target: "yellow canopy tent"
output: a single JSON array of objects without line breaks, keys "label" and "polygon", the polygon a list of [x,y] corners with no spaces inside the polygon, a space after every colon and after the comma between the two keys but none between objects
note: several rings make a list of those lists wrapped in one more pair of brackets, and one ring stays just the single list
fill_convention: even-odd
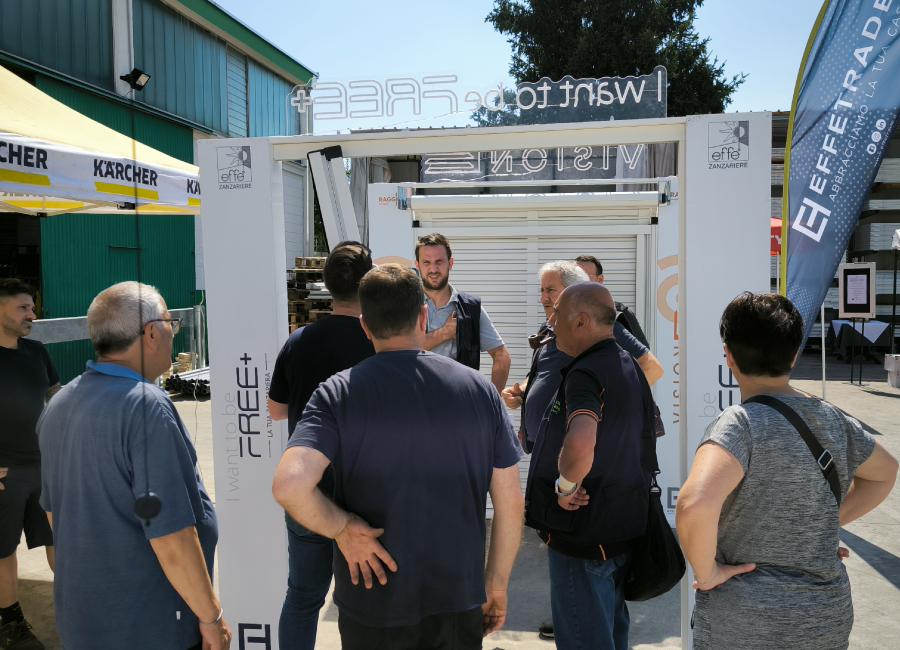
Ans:
[{"label": "yellow canopy tent", "polygon": [[37,216],[45,216],[67,212],[136,210],[141,213],[200,213],[199,168],[155,150],[92,120],[43,93],[0,65],[0,209]]}]

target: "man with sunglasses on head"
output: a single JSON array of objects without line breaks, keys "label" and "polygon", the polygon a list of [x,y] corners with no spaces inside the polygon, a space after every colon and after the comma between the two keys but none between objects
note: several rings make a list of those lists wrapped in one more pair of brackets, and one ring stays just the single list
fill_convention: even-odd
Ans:
[{"label": "man with sunglasses on head", "polygon": [[[346,241],[336,245],[326,259],[324,267],[324,282],[333,299],[333,312],[292,333],[276,359],[268,398],[269,413],[273,420],[288,420],[288,431],[292,436],[309,400],[320,384],[335,374],[352,367],[375,354],[375,349],[360,324],[359,284],[365,274],[373,268],[370,249],[358,242]],[[333,550],[332,540],[308,530],[299,524],[286,513],[289,560],[288,586],[279,622],[279,647],[285,650],[312,650],[315,645],[319,612],[324,603],[332,578]],[[329,466],[319,484],[319,489],[330,497],[334,494],[334,474]]]},{"label": "man with sunglasses on head", "polygon": [[54,601],[59,639],[67,650],[122,648],[133,650],[228,650],[232,636],[212,586],[213,563],[218,534],[216,514],[197,470],[197,456],[188,433],[169,397],[152,383],[171,365],[173,338],[180,329],[180,320],[172,318],[156,288],[136,282],[121,282],[96,295],[87,312],[87,330],[99,360],[88,362],[86,372],[65,386],[48,405],[38,424],[43,478],[41,504],[52,524],[56,551]]},{"label": "man with sunglasses on head", "polygon": [[36,431],[36,425],[46,403],[60,388],[59,377],[52,360],[42,343],[25,338],[30,334],[35,317],[34,290],[19,279],[0,279],[0,422],[0,566],[0,647],[12,650],[43,650],[44,646],[35,638],[18,602],[17,586],[18,570],[16,551],[24,531],[29,550],[44,545],[50,568],[54,566],[52,531],[39,502],[41,492],[40,453]]}]

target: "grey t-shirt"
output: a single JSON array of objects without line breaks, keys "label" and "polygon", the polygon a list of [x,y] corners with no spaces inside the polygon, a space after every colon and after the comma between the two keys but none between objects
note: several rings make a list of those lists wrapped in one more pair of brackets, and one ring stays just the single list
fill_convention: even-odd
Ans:
[{"label": "grey t-shirt", "polygon": [[[169,396],[130,369],[114,364],[88,362],[88,370],[64,387],[46,407],[37,426],[42,458],[42,508],[51,513],[56,555],[54,594],[57,630],[66,650],[126,649],[131,650],[187,650],[201,641],[198,620],[167,578],[149,541],[194,525],[210,577],[218,534],[216,515],[196,469],[197,455],[186,430]],[[133,515],[133,505],[148,489],[161,498],[161,512],[145,526]]]},{"label": "grey t-shirt", "polygon": [[[849,579],[837,554],[840,530],[837,503],[811,452],[797,431],[777,411],[758,403],[730,406],[707,428],[701,444],[711,440],[731,452],[743,466],[744,478],[723,504],[718,527],[717,561],[729,565],[756,562],[756,570],[735,577],[708,592],[697,591],[694,615],[694,650],[719,648],[815,650],[846,649],[853,619]],[[824,448],[831,450],[844,495],[859,465],[871,455],[875,441],[858,422],[818,398],[778,397],[802,417]]]}]

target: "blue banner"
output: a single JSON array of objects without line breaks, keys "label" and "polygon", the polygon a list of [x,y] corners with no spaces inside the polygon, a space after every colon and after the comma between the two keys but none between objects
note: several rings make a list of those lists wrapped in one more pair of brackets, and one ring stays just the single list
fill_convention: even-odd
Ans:
[{"label": "blue banner", "polygon": [[847,246],[895,128],[900,101],[900,0],[826,0],[815,23],[800,69],[789,126],[785,165],[781,280],[786,294],[803,316],[805,342]]}]

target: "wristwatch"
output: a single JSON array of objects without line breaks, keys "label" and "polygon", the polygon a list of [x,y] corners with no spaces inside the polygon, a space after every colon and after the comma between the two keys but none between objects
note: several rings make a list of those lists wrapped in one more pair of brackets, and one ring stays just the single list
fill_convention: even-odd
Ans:
[{"label": "wristwatch", "polygon": [[578,488],[578,483],[574,484],[570,491],[564,493],[560,492],[559,483],[559,477],[555,482],[555,488],[557,497],[567,497],[572,495]]}]

